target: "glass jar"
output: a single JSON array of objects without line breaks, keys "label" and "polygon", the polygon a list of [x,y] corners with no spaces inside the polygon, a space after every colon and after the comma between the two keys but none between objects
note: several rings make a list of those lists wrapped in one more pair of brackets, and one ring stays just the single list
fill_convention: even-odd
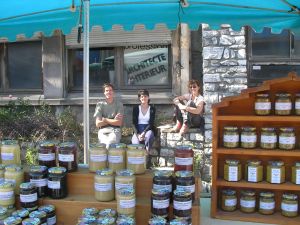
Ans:
[{"label": "glass jar", "polygon": [[97,223],[97,217],[91,216],[81,216],[78,221],[78,224],[76,225],[96,225]]},{"label": "glass jar", "polygon": [[166,189],[152,189],[151,200],[151,210],[152,216],[160,216],[167,219],[168,218],[170,201],[170,194],[168,190]]},{"label": "glass jar", "polygon": [[0,183],[0,205],[3,206],[8,207],[6,206],[14,205],[15,203],[14,185],[13,183],[9,182],[2,182],[4,183]]},{"label": "glass jar", "polygon": [[148,222],[148,225],[167,225],[167,220],[165,218],[161,217],[152,217],[154,218],[150,218]]},{"label": "glass jar", "polygon": [[118,214],[120,214],[132,216],[134,217],[135,213],[136,200],[135,193],[134,189],[126,188],[122,188],[118,190],[117,206],[117,210]]},{"label": "glass jar", "polygon": [[157,189],[164,188],[168,190],[170,194],[170,198],[172,199],[173,180],[173,173],[172,171],[162,170],[158,170],[154,172],[153,182],[153,189]]},{"label": "glass jar", "polygon": [[112,217],[116,218],[117,216],[117,211],[114,209],[106,208],[108,209],[103,209],[99,211],[98,216],[101,217],[105,217],[109,216],[107,217]]},{"label": "glass jar", "polygon": [[56,165],[56,151],[57,147],[54,141],[43,141],[39,146],[38,151],[38,155],[39,165],[47,166],[48,168],[57,166]]},{"label": "glass jar", "polygon": [[256,202],[256,195],[254,191],[250,190],[243,190],[241,191],[240,204],[240,210],[245,213],[251,213],[255,212]]},{"label": "glass jar", "polygon": [[291,115],[292,108],[292,104],[291,95],[287,93],[278,93],[277,95],[276,93],[275,108],[275,115]]},{"label": "glass jar", "polygon": [[258,115],[262,116],[266,115],[270,115],[271,111],[271,102],[270,97],[268,93],[258,93],[257,95],[256,93],[255,106],[255,114]]},{"label": "glass jar", "polygon": [[107,167],[107,154],[106,145],[102,143],[100,143],[95,144],[91,144],[89,150],[89,171],[91,172],[95,172],[96,170],[103,169]]},{"label": "glass jar", "polygon": [[13,212],[12,211],[12,216],[17,217],[19,217],[23,220],[27,218],[28,218],[30,212],[28,211],[30,210],[24,209],[19,209],[21,210],[17,210]]},{"label": "glass jar", "polygon": [[224,165],[224,180],[231,181],[237,181],[241,180],[241,165],[239,160],[231,159],[226,159]]},{"label": "glass jar", "polygon": [[176,189],[173,193],[173,215],[176,217],[182,217],[186,218],[191,217],[192,209],[192,197],[191,193],[184,189]]},{"label": "glass jar", "polygon": [[279,139],[279,148],[285,150],[291,150],[295,148],[296,141],[296,137],[294,128],[288,127],[284,127],[286,128],[280,128]]},{"label": "glass jar", "polygon": [[126,156],[127,169],[128,169],[132,170],[134,174],[144,174],[146,169],[146,151],[143,147],[143,149],[139,149],[133,148],[132,144],[127,150]]},{"label": "glass jar", "polygon": [[56,206],[48,204],[50,205],[43,205],[38,208],[38,211],[44,211],[47,215],[47,225],[56,225],[56,216],[55,207]]},{"label": "glass jar", "polygon": [[292,176],[291,181],[295,184],[299,185],[300,183],[300,162],[295,162],[293,166],[292,167]]},{"label": "glass jar", "polygon": [[112,172],[116,172],[118,170],[126,169],[125,159],[126,157],[126,153],[125,151],[126,145],[121,143],[119,144],[111,144],[108,151],[108,167],[114,171]]},{"label": "glass jar", "polygon": [[115,181],[115,187],[116,193],[117,195],[117,190],[121,188],[130,188],[135,189],[136,179],[132,170],[119,170],[116,172]]},{"label": "glass jar", "polygon": [[35,185],[29,182],[25,182],[27,183],[22,183],[20,186],[20,203],[21,207],[25,208],[31,210],[29,211],[36,210],[38,206],[38,200],[37,189]]},{"label": "glass jar", "polygon": [[182,189],[186,190],[192,194],[192,202],[194,202],[195,198],[195,180],[194,173],[191,171],[177,171],[175,174],[175,189]]},{"label": "glass jar", "polygon": [[237,198],[236,191],[232,189],[224,189],[223,191],[222,189],[221,205],[221,209],[225,211],[232,211],[236,210],[237,204]]},{"label": "glass jar", "polygon": [[245,172],[246,181],[251,182],[261,182],[263,179],[263,169],[262,162],[259,160],[248,160],[246,165]]},{"label": "glass jar", "polygon": [[104,169],[102,170],[97,170],[95,175],[94,182],[95,192],[95,196],[96,200],[101,201],[110,201],[114,200],[114,180],[113,171],[110,169]]},{"label": "glass jar", "polygon": [[267,182],[271,183],[276,184],[284,183],[285,181],[285,166],[283,161],[268,161],[267,170]]},{"label": "glass jar", "polygon": [[116,219],[112,217],[101,217],[97,219],[97,224],[100,225],[115,225],[115,223]]},{"label": "glass jar", "polygon": [[239,136],[238,127],[232,126],[225,126],[223,129],[223,146],[227,148],[235,148],[239,146]]},{"label": "glass jar", "polygon": [[275,211],[275,204],[274,193],[272,192],[262,192],[258,195],[260,196],[259,201],[259,213],[266,215],[270,215],[274,213]]},{"label": "glass jar", "polygon": [[254,127],[242,127],[241,136],[241,147],[244,148],[255,148],[257,143],[257,139],[256,128]]},{"label": "glass jar", "polygon": [[60,199],[66,197],[68,193],[67,186],[67,172],[66,168],[62,167],[53,167],[48,169],[48,196],[54,199]]},{"label": "glass jar", "polygon": [[296,115],[300,115],[300,93],[296,93],[295,98],[295,113]]},{"label": "glass jar", "polygon": [[91,207],[89,208],[84,208],[82,212],[83,217],[84,216],[89,216],[87,215],[94,216],[98,216],[99,210],[97,208]]},{"label": "glass jar", "polygon": [[22,168],[20,166],[16,165],[7,165],[5,169],[5,175],[4,173],[5,179],[5,181],[13,183],[14,185],[15,194],[19,195],[20,193],[20,184],[24,182],[24,172]]},{"label": "glass jar", "polygon": [[21,164],[20,153],[20,147],[17,141],[15,140],[4,140],[6,141],[2,141],[1,148],[1,156],[2,164],[6,165],[13,164],[19,165]]},{"label": "glass jar", "polygon": [[22,219],[19,217],[7,217],[4,221],[4,225],[21,225],[22,223]]},{"label": "glass jar", "polygon": [[174,172],[184,170],[189,171],[193,171],[193,163],[194,153],[191,145],[177,145],[175,151],[175,159]]},{"label": "glass jar", "polygon": [[5,180],[4,174],[5,172],[5,165],[4,164],[0,164],[0,183],[4,182]]},{"label": "glass jar", "polygon": [[130,144],[128,145],[127,146],[127,150],[144,150],[145,149],[145,145],[141,144]]},{"label": "glass jar", "polygon": [[78,152],[77,146],[75,142],[64,142],[60,144],[58,150],[58,163],[60,167],[64,167],[66,168],[68,172],[76,171],[77,169],[77,150]]},{"label": "glass jar", "polygon": [[135,219],[131,217],[123,215],[119,217],[118,216],[116,223],[116,225],[136,225]]},{"label": "glass jar", "polygon": [[43,211],[34,211],[29,214],[29,218],[36,218],[40,219],[40,224],[43,225],[47,225],[47,213]]},{"label": "glass jar", "polygon": [[275,128],[267,127],[263,127],[265,128],[261,128],[260,145],[261,148],[264,149],[275,149],[277,145],[277,135],[275,131]]},{"label": "glass jar", "polygon": [[290,217],[294,217],[298,216],[298,196],[295,194],[289,193],[285,193],[282,195],[281,208],[281,213],[283,216]]},{"label": "glass jar", "polygon": [[33,183],[37,188],[38,197],[42,197],[47,196],[47,184],[48,170],[46,166],[31,166],[29,170],[29,175],[30,183]]},{"label": "glass jar", "polygon": [[38,218],[28,218],[22,221],[22,225],[40,225],[41,223],[40,219]]}]

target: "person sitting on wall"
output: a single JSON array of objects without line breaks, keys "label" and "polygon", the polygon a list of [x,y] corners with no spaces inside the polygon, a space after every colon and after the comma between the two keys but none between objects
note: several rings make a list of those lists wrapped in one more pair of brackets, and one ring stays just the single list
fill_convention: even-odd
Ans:
[{"label": "person sitting on wall", "polygon": [[110,144],[115,143],[119,143],[121,138],[121,126],[123,122],[123,118],[124,112],[123,104],[114,97],[114,88],[112,84],[108,83],[103,85],[103,88],[105,99],[97,103],[94,115],[96,119],[96,125],[99,129],[98,134],[98,138],[100,143],[105,143],[107,148],[108,148]]},{"label": "person sitting on wall", "polygon": [[200,82],[196,80],[190,80],[188,83],[189,93],[177,97],[173,99],[175,105],[174,110],[174,115],[176,119],[176,124],[171,130],[171,132],[179,132],[182,136],[187,132],[189,128],[195,127],[198,128],[202,125],[203,121],[202,115],[204,110],[204,98],[200,94]]}]

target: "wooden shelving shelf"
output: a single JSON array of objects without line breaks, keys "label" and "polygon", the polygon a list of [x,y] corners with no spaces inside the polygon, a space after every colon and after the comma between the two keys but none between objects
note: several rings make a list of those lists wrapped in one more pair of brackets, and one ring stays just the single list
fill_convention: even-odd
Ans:
[{"label": "wooden shelving shelf", "polygon": [[[275,116],[273,110],[270,116],[256,116],[254,112],[255,96],[258,93],[269,93],[271,97],[271,101],[275,103],[275,94],[282,92],[290,93],[294,96],[295,94],[300,92],[300,78],[294,73],[290,73],[287,77],[272,80],[266,82],[260,87],[246,89],[238,96],[225,97],[221,102],[213,105],[213,141],[212,145],[213,149],[212,176],[212,189],[211,216],[215,218],[253,222],[267,223],[283,225],[300,225],[300,211],[298,216],[294,218],[288,218],[281,215],[280,206],[282,193],[287,192],[296,193],[300,198],[300,186],[291,182],[291,167],[295,162],[300,161],[300,116],[293,115],[289,116]],[[223,130],[224,126],[235,126],[239,127],[246,126],[252,126],[257,128],[257,134],[260,138],[260,127],[294,127],[296,134],[296,141],[297,145],[295,150],[279,150],[281,149],[268,150],[257,148],[253,149],[235,148],[223,148]],[[223,188],[229,188],[237,190],[239,196],[240,191],[244,189],[252,189],[258,194],[262,191],[271,190],[275,195],[275,213],[272,215],[262,215],[257,212],[249,214],[243,213],[238,209],[233,212],[225,212],[220,209],[221,191]],[[286,182],[281,184],[271,184],[265,181],[266,175],[266,165],[269,160],[283,160],[286,166]],[[264,171],[263,181],[258,183],[248,182],[244,180],[244,169],[246,161],[255,159],[263,161]],[[242,166],[242,180],[235,182],[229,182],[223,179],[224,173],[223,168],[225,159],[240,159]],[[258,197],[256,206],[258,206]],[[274,108],[274,103],[271,107]]]}]

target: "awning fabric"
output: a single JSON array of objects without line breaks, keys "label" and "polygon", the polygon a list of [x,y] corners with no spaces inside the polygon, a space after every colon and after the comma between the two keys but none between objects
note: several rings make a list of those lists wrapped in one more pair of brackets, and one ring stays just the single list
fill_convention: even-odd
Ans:
[{"label": "awning fabric", "polygon": [[[256,31],[260,31],[265,27],[270,27],[274,33],[281,32],[282,29],[289,29],[296,33],[300,34],[300,0],[208,0],[204,1],[198,0],[188,0],[188,7],[181,7],[180,0],[94,0],[90,0],[90,29],[94,26],[101,26],[104,31],[110,31],[114,25],[121,25],[124,29],[129,31],[134,29],[135,25],[139,24],[143,24],[146,29],[154,29],[156,24],[165,24],[170,29],[176,29],[179,22],[188,23],[191,29],[198,29],[201,23],[206,23],[213,29],[218,29],[221,24],[230,24],[234,30],[239,30],[242,26],[249,25]],[[0,38],[7,38],[11,41],[15,40],[17,35],[22,34],[28,37],[32,37],[35,32],[42,32],[47,36],[51,35],[54,30],[61,30],[65,34],[69,34],[73,28],[77,26],[79,19],[79,11],[81,0],[73,0],[77,11],[71,12],[70,7],[72,4],[72,0],[3,0],[0,9]]]}]

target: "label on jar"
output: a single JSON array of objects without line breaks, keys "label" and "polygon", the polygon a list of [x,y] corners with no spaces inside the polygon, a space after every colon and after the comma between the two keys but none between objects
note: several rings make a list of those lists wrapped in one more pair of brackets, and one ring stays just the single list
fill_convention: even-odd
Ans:
[{"label": "label on jar", "polygon": [[52,225],[56,224],[56,216],[52,216],[54,217],[47,218],[47,225]]},{"label": "label on jar", "polygon": [[223,141],[229,143],[234,143],[239,142],[239,136],[237,135],[224,135],[223,137]]},{"label": "label on jar", "polygon": [[279,136],[279,143],[282,144],[295,144],[295,140],[296,140],[295,136],[291,137],[285,137]]},{"label": "label on jar", "polygon": [[0,183],[2,183],[6,180],[4,178],[0,178]]},{"label": "label on jar", "polygon": [[300,102],[298,101],[296,101],[295,104],[295,109],[298,110],[300,109]]},{"label": "label on jar", "polygon": [[134,187],[135,186],[131,183],[132,184],[119,183],[115,183],[115,189],[118,190],[121,188],[128,188],[133,189]]},{"label": "label on jar", "polygon": [[257,136],[255,135],[241,135],[241,142],[248,143],[253,143],[257,141]]},{"label": "label on jar", "polygon": [[120,198],[119,202],[120,208],[134,208],[136,204],[136,202],[135,197],[134,199],[126,200],[121,200]]},{"label": "label on jar", "polygon": [[236,166],[229,166],[228,169],[228,181],[238,181],[238,167]]},{"label": "label on jar", "polygon": [[1,152],[1,157],[3,161],[12,160],[14,160],[14,154],[13,153],[9,153]]},{"label": "label on jar", "polygon": [[112,183],[95,183],[95,184],[94,186],[96,191],[106,192],[107,191],[111,191],[112,189]]},{"label": "label on jar", "polygon": [[298,212],[298,204],[287,204],[283,202],[281,204],[281,209],[285,211],[292,212]]},{"label": "label on jar", "polygon": [[153,184],[153,189],[160,189],[164,188],[168,190],[170,192],[172,192],[172,185],[171,184],[167,185],[163,185]]},{"label": "label on jar", "polygon": [[240,202],[241,207],[248,208],[254,208],[255,206],[255,200],[247,200],[241,199]]},{"label": "label on jar", "polygon": [[74,161],[74,155],[72,154],[59,154],[59,161],[66,162],[70,162]]},{"label": "label on jar", "polygon": [[11,200],[9,199],[13,198],[14,194],[14,191],[10,191],[6,192],[0,192],[0,200]]},{"label": "label on jar", "polygon": [[160,209],[164,209],[169,207],[169,199],[164,199],[166,200],[154,200],[152,201],[153,205],[153,208]]},{"label": "label on jar", "polygon": [[16,184],[16,180],[15,179],[11,179],[5,178],[5,181],[13,184],[14,186]]},{"label": "label on jar", "polygon": [[275,110],[291,110],[292,108],[292,103],[290,102],[276,102],[275,105]]},{"label": "label on jar", "polygon": [[175,157],[175,164],[177,165],[181,165],[185,166],[188,165],[192,165],[193,163],[193,159],[194,158],[190,157],[185,158]]},{"label": "label on jar", "polygon": [[107,155],[105,154],[101,155],[90,155],[90,160],[93,162],[103,162],[107,160]]},{"label": "label on jar", "polygon": [[47,186],[47,179],[30,179],[30,183],[36,184],[34,185],[37,187],[42,187]]},{"label": "label on jar", "polygon": [[109,163],[122,163],[123,161],[123,156],[113,156],[109,155],[108,158]]},{"label": "label on jar", "polygon": [[254,167],[248,166],[248,182],[258,182],[257,179],[258,178],[257,173],[257,167]]},{"label": "label on jar", "polygon": [[271,183],[281,183],[281,169],[277,168],[272,168],[271,171]]},{"label": "label on jar", "polygon": [[271,102],[255,102],[255,110],[270,110],[271,108]]},{"label": "label on jar", "polygon": [[295,173],[296,177],[295,175],[296,178],[295,184],[296,182],[296,184],[300,184],[300,169],[296,169],[295,171],[296,175]]},{"label": "label on jar", "polygon": [[192,207],[192,200],[186,201],[183,202],[174,200],[173,203],[174,209],[179,210],[190,210]]},{"label": "label on jar", "polygon": [[229,207],[234,206],[236,206],[237,202],[237,199],[235,198],[233,199],[225,199],[224,205]]},{"label": "label on jar", "polygon": [[181,189],[181,188],[186,190],[192,193],[196,192],[195,191],[195,183],[194,185],[184,186],[180,185],[176,185],[176,189]]},{"label": "label on jar", "polygon": [[52,181],[48,180],[48,188],[53,189],[60,189],[61,187],[60,181]]},{"label": "label on jar", "polygon": [[38,155],[38,159],[41,161],[51,161],[55,160],[55,154],[53,153],[46,154],[40,153]]},{"label": "label on jar", "polygon": [[32,193],[34,194],[30,194],[26,195],[20,194],[20,201],[24,203],[34,202],[37,201],[37,193]]},{"label": "label on jar", "polygon": [[276,135],[271,136],[265,135],[261,135],[261,143],[265,143],[272,144],[277,143],[277,139]]},{"label": "label on jar", "polygon": [[269,202],[260,201],[259,206],[260,209],[267,210],[273,210],[275,207],[275,201]]},{"label": "label on jar", "polygon": [[128,157],[128,163],[131,164],[144,164],[145,162],[145,157],[143,156],[141,157]]}]

